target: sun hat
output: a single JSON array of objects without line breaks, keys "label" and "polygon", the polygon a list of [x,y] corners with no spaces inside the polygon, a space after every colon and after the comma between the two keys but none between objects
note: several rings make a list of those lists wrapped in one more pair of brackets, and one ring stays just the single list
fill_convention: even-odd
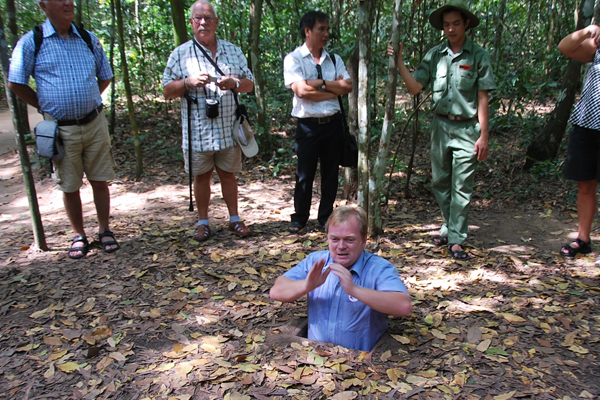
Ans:
[{"label": "sun hat", "polygon": [[429,22],[434,28],[439,30],[443,30],[443,13],[447,11],[457,10],[463,13],[470,22],[468,28],[474,28],[479,25],[480,21],[479,18],[470,11],[469,10],[466,0],[448,0],[445,4],[432,12],[429,16]]},{"label": "sun hat", "polygon": [[254,133],[248,122],[248,121],[245,117],[241,116],[234,121],[233,134],[234,139],[240,147],[242,151],[247,157],[251,157],[255,156],[258,152],[258,146],[254,137]]}]

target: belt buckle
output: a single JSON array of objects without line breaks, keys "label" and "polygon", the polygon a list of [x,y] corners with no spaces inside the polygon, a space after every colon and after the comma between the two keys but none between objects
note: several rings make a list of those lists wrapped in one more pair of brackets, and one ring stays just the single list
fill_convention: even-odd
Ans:
[{"label": "belt buckle", "polygon": [[448,119],[453,121],[458,119],[457,116],[450,114],[447,115]]},{"label": "belt buckle", "polygon": [[326,124],[330,122],[330,116],[325,116],[327,117],[319,117],[318,120],[318,124]]}]

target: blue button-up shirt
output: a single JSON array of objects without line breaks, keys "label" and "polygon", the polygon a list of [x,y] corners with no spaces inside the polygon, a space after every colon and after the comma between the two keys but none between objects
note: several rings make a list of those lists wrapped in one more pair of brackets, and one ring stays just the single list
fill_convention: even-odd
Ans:
[{"label": "blue button-up shirt", "polygon": [[35,46],[32,30],[24,35],[18,42],[12,54],[8,81],[19,84],[28,85],[31,74],[36,81],[38,102],[42,110],[58,120],[80,118],[88,114],[103,103],[97,80],[108,80],[113,78],[113,74],[101,44],[96,36],[90,33],[94,54],[90,50],[73,25],[68,35],[64,38],[56,32],[50,21],[46,20],[42,26],[44,38],[36,58],[34,54]]},{"label": "blue button-up shirt", "polygon": [[[330,272],[324,284],[315,289],[308,294],[308,339],[331,343],[354,349],[370,351],[382,335],[387,329],[387,315],[375,310],[344,292],[338,277]],[[397,270],[391,263],[384,259],[363,250],[362,254],[350,270],[355,284],[362,287],[379,291],[393,291],[407,293],[407,289],[400,278]],[[293,280],[305,280],[315,262],[322,259],[326,260],[324,270],[334,262],[328,250],[313,253],[296,266],[283,275]]]}]

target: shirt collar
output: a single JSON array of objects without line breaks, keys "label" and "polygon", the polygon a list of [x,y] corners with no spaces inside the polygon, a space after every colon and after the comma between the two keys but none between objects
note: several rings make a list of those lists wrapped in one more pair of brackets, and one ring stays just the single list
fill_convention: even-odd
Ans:
[{"label": "shirt collar", "polygon": [[[301,46],[300,51],[300,53],[303,58],[305,58],[310,56],[312,59],[312,54],[305,43]],[[321,60],[323,60],[327,57],[330,57],[328,52],[323,48],[322,51]]]},{"label": "shirt collar", "polygon": [[[48,18],[46,20],[42,26],[43,33],[43,37],[46,38],[51,36],[57,33],[54,27]],[[81,37],[77,27],[76,28],[72,22],[69,33],[69,34],[73,33],[80,37]]]},{"label": "shirt collar", "polygon": [[362,253],[354,264],[350,269],[351,273],[352,271],[354,272],[360,277],[364,268],[366,257],[369,254],[363,249]]},{"label": "shirt collar", "polygon": [[[474,45],[472,40],[467,36],[465,39],[465,41],[461,50],[460,49],[461,53],[465,51],[472,54],[473,52],[473,47]],[[439,51],[442,53],[447,53],[451,52],[451,48],[449,43],[447,40],[439,47]]]},{"label": "shirt collar", "polygon": [[[215,37],[217,44],[217,48],[215,57],[220,54],[223,50],[221,43],[221,40],[217,37],[219,36],[215,36]],[[200,46],[208,53],[210,53],[210,50],[205,46],[201,44],[197,41],[195,37],[192,38],[193,43],[192,44],[192,48],[194,45],[194,43],[196,43]]]}]

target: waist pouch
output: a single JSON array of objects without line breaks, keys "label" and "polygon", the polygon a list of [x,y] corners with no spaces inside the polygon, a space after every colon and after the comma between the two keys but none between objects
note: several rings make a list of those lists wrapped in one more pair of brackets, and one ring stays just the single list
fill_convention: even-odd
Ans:
[{"label": "waist pouch", "polygon": [[59,134],[59,130],[57,122],[52,120],[44,120],[37,125],[34,130],[36,138],[37,152],[39,156],[50,159],[53,161],[59,161],[63,159],[65,154],[62,139]]}]

